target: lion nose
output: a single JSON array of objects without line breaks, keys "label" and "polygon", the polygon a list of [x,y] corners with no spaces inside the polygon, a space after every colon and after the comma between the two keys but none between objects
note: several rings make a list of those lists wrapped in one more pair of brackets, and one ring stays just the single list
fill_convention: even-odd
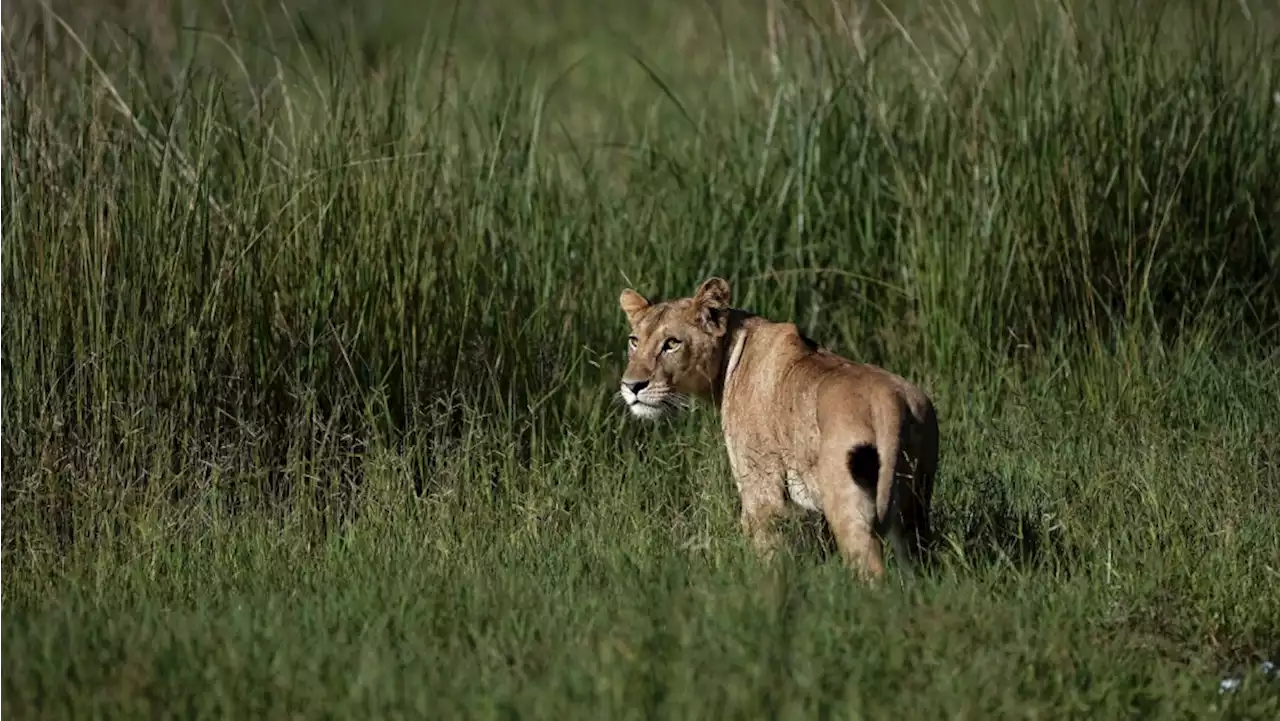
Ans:
[{"label": "lion nose", "polygon": [[623,385],[634,394],[637,394],[649,385],[649,380],[640,380],[638,381],[624,381]]}]

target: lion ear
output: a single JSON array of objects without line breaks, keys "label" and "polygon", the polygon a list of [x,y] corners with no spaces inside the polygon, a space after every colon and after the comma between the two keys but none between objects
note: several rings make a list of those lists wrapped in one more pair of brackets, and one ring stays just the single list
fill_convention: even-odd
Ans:
[{"label": "lion ear", "polygon": [[622,310],[629,318],[646,309],[650,306],[650,302],[631,288],[627,288],[620,294],[619,303]]},{"label": "lion ear", "polygon": [[712,277],[701,283],[694,296],[695,304],[700,307],[720,311],[729,310],[731,299],[731,292],[729,284],[726,280],[718,277]]},{"label": "lion ear", "polygon": [[727,330],[727,319],[731,296],[730,288],[728,282],[718,277],[712,277],[703,282],[694,295],[694,306],[697,317],[708,331],[718,337],[724,334]]}]

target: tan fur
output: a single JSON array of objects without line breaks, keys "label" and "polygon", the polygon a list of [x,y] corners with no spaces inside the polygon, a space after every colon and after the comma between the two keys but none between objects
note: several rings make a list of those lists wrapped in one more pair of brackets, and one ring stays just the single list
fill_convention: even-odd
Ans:
[{"label": "tan fur", "polygon": [[848,360],[802,337],[794,324],[773,322],[730,306],[730,287],[722,278],[710,278],[690,297],[652,304],[630,288],[622,292],[620,304],[632,329],[620,395],[635,416],[653,420],[685,406],[689,397],[703,398],[718,406],[731,468],[741,497],[741,528],[761,552],[771,556],[778,542],[775,522],[785,510],[787,501],[826,517],[843,558],[873,580],[884,575],[881,537],[886,535],[909,569],[931,546],[930,506],[938,453],[938,428],[932,401],[914,384],[884,369]]}]

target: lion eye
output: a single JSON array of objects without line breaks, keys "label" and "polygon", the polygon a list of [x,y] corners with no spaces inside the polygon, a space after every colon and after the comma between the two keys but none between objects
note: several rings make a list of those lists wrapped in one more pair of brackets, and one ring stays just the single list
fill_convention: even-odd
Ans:
[{"label": "lion eye", "polygon": [[628,338],[628,348],[633,351],[634,351],[638,344],[638,337],[633,335]]},{"label": "lion eye", "polygon": [[674,338],[667,338],[663,344],[663,352],[668,352],[676,350],[683,344],[681,340]]}]

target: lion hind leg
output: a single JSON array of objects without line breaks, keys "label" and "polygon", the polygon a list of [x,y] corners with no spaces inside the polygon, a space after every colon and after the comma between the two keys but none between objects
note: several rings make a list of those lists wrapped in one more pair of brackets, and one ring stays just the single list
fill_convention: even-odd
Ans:
[{"label": "lion hind leg", "polygon": [[[872,491],[876,500],[877,530],[890,541],[897,563],[907,576],[914,576],[914,568],[920,561],[921,557],[917,517],[917,505],[911,497],[911,481],[915,473],[902,452],[901,433],[889,423],[882,423],[877,432],[877,445],[867,450],[874,450],[877,463],[873,475],[869,468],[864,471],[865,477],[875,479]],[[850,465],[856,481],[859,474],[852,459]],[[855,458],[856,448],[849,456]]]},{"label": "lion hind leg", "polygon": [[[868,468],[879,466],[876,452],[873,446],[858,444],[852,452],[833,448],[824,455],[818,469],[824,494],[823,509],[844,561],[859,571],[864,578],[877,581],[884,574],[883,547],[876,530],[877,521],[875,488],[876,474],[867,475]],[[849,483],[851,471],[855,482]]]},{"label": "lion hind leg", "polygon": [[[887,540],[900,568],[907,577],[913,576],[918,554],[910,536],[910,529],[903,515],[905,508],[901,496],[902,489],[895,482],[896,463],[885,463],[883,459],[897,459],[897,444],[888,444],[890,448],[878,448],[868,443],[856,443],[847,453],[848,462],[845,474],[838,485],[850,490],[855,498],[865,519],[864,524],[882,549],[884,544],[880,539]],[[848,482],[851,476],[854,483]],[[864,539],[863,544],[870,543]]]}]

